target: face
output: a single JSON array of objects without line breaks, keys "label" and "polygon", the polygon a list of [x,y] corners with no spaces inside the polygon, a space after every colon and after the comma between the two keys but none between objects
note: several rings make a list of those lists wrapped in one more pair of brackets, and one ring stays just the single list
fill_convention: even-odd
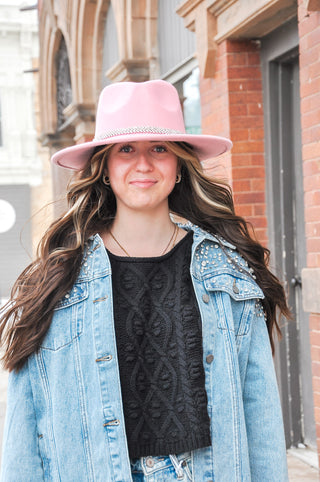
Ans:
[{"label": "face", "polygon": [[168,196],[174,188],[178,171],[178,163],[177,156],[170,151],[163,142],[138,141],[130,143],[116,144],[111,148],[107,164],[107,174],[110,180],[111,186],[117,200],[117,210],[125,207],[136,210],[148,210],[157,209],[161,207],[168,209]]}]

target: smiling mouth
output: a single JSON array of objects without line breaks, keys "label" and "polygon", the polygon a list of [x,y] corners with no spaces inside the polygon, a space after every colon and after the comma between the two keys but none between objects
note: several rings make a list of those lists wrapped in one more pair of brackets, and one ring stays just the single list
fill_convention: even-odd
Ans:
[{"label": "smiling mouth", "polygon": [[149,187],[155,184],[156,184],[157,181],[156,180],[148,179],[138,179],[134,180],[131,180],[129,184],[140,187]]}]

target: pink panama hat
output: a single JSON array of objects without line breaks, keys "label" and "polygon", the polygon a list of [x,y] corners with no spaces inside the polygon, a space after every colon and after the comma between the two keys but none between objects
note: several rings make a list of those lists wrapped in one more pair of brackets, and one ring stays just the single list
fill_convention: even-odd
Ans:
[{"label": "pink panama hat", "polygon": [[68,147],[55,153],[52,157],[52,161],[60,166],[71,169],[80,170],[84,168],[95,147],[110,144],[139,141],[181,141],[189,143],[194,149],[201,161],[222,154],[231,148],[232,144],[230,140],[222,137],[207,135],[192,135],[186,133],[179,96],[173,85],[162,80],[154,80],[140,83],[128,82],[114,83],[104,88],[100,95],[97,111],[95,136],[92,141]]}]

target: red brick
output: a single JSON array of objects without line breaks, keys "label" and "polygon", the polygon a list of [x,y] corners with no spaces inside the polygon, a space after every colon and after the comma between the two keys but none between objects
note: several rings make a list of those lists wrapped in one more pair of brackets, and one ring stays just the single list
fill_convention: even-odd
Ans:
[{"label": "red brick", "polygon": [[256,65],[260,66],[260,52],[258,51],[254,52],[248,52],[248,60],[250,65]]},{"label": "red brick", "polygon": [[[318,93],[311,96],[301,99],[301,114],[303,114],[311,112],[320,108],[320,93]],[[320,70],[320,64],[319,62],[318,67]]]},{"label": "red brick", "polygon": [[252,204],[246,205],[238,205],[236,202],[235,205],[236,214],[241,216],[243,217],[247,217],[251,216],[253,212],[253,208]]},{"label": "red brick", "polygon": [[239,192],[235,194],[235,199],[237,204],[242,204],[255,203],[253,204],[260,203],[264,203],[265,201],[265,197],[264,192],[257,192],[239,193]]},{"label": "red brick", "polygon": [[320,90],[320,78],[315,78],[317,79],[311,79],[310,82],[306,83],[303,83],[300,88],[301,98],[318,93]]},{"label": "red brick", "polygon": [[[262,153],[257,153],[259,154],[248,152],[249,153],[245,153],[239,152],[241,153],[233,153],[232,156],[232,165],[234,168],[239,166],[243,167],[247,166],[248,167],[260,167],[260,166],[264,167],[265,163],[264,156]],[[233,139],[233,136],[230,137]]]},{"label": "red brick", "polygon": [[249,140],[249,132],[251,132],[247,129],[233,129],[232,134],[232,140],[233,142],[240,141],[245,141]]},{"label": "red brick", "polygon": [[[320,159],[320,140],[316,141],[318,142],[311,143],[303,146],[302,152],[303,156],[303,159]],[[319,167],[318,171],[320,172],[320,165],[317,167]],[[319,116],[319,121],[320,119],[320,114]]]},{"label": "red brick", "polygon": [[[302,131],[302,143],[305,144],[312,143],[318,141],[320,138],[320,125],[316,125]],[[320,105],[319,108],[320,110]]]},{"label": "red brick", "polygon": [[263,114],[262,103],[254,103],[252,104],[248,104],[248,114],[251,115],[261,115]]},{"label": "red brick", "polygon": [[268,242],[268,238],[267,231],[265,228],[256,228],[254,231],[255,238],[264,246],[267,246]]},{"label": "red brick", "polygon": [[250,190],[250,180],[234,180],[233,183],[233,191],[236,192],[249,192]]},{"label": "red brick", "polygon": [[312,206],[305,209],[305,222],[312,222],[316,221],[317,222],[319,221],[320,213],[319,206]]},{"label": "red brick", "polygon": [[[313,396],[314,406],[319,407],[320,407],[320,394],[316,392],[313,392]],[[320,431],[319,433],[319,438],[320,436]]]},{"label": "red brick", "polygon": [[305,174],[304,181],[304,188],[305,192],[319,189],[320,183],[320,173],[315,175],[307,176]]},{"label": "red brick", "polygon": [[242,167],[250,167],[252,164],[251,156],[248,154],[233,154],[232,157],[232,166],[233,168]]},{"label": "red brick", "polygon": [[254,178],[258,179],[260,178],[264,179],[264,176],[265,172],[263,168],[257,167],[252,167],[248,168],[244,167],[238,167],[233,169],[233,172],[236,179],[250,179]]},{"label": "red brick", "polygon": [[237,117],[231,119],[231,129],[234,128],[246,128],[259,127],[263,127],[264,120],[262,115],[257,116]]},{"label": "red brick", "polygon": [[305,233],[308,238],[316,237],[320,237],[320,222],[318,223],[307,223],[305,227]]},{"label": "red brick", "polygon": [[261,92],[254,91],[250,92],[246,91],[242,91],[237,93],[233,92],[229,93],[229,101],[230,105],[235,104],[239,104],[243,103],[247,105],[249,103],[262,103],[262,97]]},{"label": "red brick", "polygon": [[265,204],[255,204],[253,208],[254,214],[255,216],[260,215],[265,215],[266,211],[266,207]]},{"label": "red brick", "polygon": [[265,129],[252,128],[250,129],[249,130],[249,139],[256,140],[263,140],[265,135],[264,130]]},{"label": "red brick", "polygon": [[319,50],[318,46],[314,46],[314,47],[307,50],[301,51],[299,60],[300,70],[301,71],[303,71],[308,68],[308,66],[319,61],[320,57],[319,54]]},{"label": "red brick", "polygon": [[[320,208],[320,187],[319,185],[319,190],[306,192],[304,198],[304,202],[305,206],[309,206],[318,205]],[[320,219],[320,214],[319,216],[319,221]]]},{"label": "red brick", "polygon": [[306,240],[307,247],[307,251],[309,252],[313,252],[320,253],[320,238],[310,238]]},{"label": "red brick", "polygon": [[302,37],[309,34],[310,32],[318,27],[320,22],[319,16],[313,12],[309,12],[308,17],[306,17],[301,21],[300,21],[298,25],[299,31],[299,36]]},{"label": "red brick", "polygon": [[233,147],[233,153],[259,153],[264,152],[264,144],[260,141],[250,141],[242,142],[244,141],[239,142],[235,143]]},{"label": "red brick", "polygon": [[[313,386],[313,390],[319,393],[320,391],[320,377],[313,377],[312,382]],[[320,429],[320,424],[319,427]]]},{"label": "red brick", "polygon": [[303,170],[304,176],[311,176],[320,174],[320,159],[318,160],[310,159],[312,160],[306,159],[308,160],[304,160],[303,165]]},{"label": "red brick", "polygon": [[[320,377],[320,363],[317,361],[313,361],[312,364],[312,372],[313,376]],[[319,414],[320,416],[320,408],[319,410]],[[319,416],[319,421],[320,421],[320,417]],[[312,359],[314,360],[313,356]]]},{"label": "red brick", "polygon": [[[229,91],[229,92],[233,93],[246,92],[261,92],[262,86],[262,82],[260,79],[244,80],[246,79],[238,80],[229,79],[228,83]],[[261,93],[260,96],[261,98]]]},{"label": "red brick", "polygon": [[255,229],[260,228],[267,228],[267,220],[265,216],[260,216],[258,217],[251,217],[250,220],[252,223]]},{"label": "red brick", "polygon": [[[254,166],[265,166],[265,162],[264,149],[262,153],[252,153],[250,156],[251,160],[251,164]],[[264,148],[264,144],[262,141],[261,143],[263,147]]]},{"label": "red brick", "polygon": [[[320,66],[320,62],[318,61],[314,63],[309,65],[308,69],[308,73],[310,78],[316,78],[320,76],[319,68]],[[319,46],[316,47],[319,48]]]},{"label": "red brick", "polygon": [[[317,346],[320,347],[320,331],[311,331],[310,334],[310,342],[313,346]],[[320,377],[319,379],[319,387],[320,385]]]},{"label": "red brick", "polygon": [[[319,47],[320,41],[320,29],[319,27],[315,29],[311,31],[310,31],[308,35],[306,35],[308,49],[313,47],[314,46],[315,46]],[[319,23],[320,25],[320,21],[319,19]]]},{"label": "red brick", "polygon": [[[314,362],[320,362],[320,347],[318,346],[312,346],[311,344],[311,357],[313,362]],[[318,368],[318,363],[317,364],[317,370]],[[319,376],[317,373],[316,376]],[[319,406],[320,408],[320,403]]]},{"label": "red brick", "polygon": [[248,107],[247,105],[242,103],[243,104],[234,104],[230,105],[229,110],[229,112],[230,116],[234,117],[235,116],[246,116],[248,113]]},{"label": "red brick", "polygon": [[319,124],[320,122],[320,112],[319,110],[315,110],[308,113],[305,113],[302,117],[301,123],[302,129],[310,128],[311,127]]},{"label": "red brick", "polygon": [[227,54],[227,61],[229,66],[246,66],[249,64],[248,60],[248,56],[247,52],[240,52],[234,53],[236,52],[232,52]]},{"label": "red brick", "polygon": [[313,268],[314,267],[320,267],[320,253],[307,253],[307,267]]},{"label": "red brick", "polygon": [[261,75],[261,71],[260,67],[230,67],[228,70],[228,78],[231,79],[246,79],[249,77],[255,78],[259,78]]},{"label": "red brick", "polygon": [[250,179],[251,189],[253,191],[261,191],[265,192],[265,178],[264,176],[260,179]]},{"label": "red brick", "polygon": [[257,46],[253,41],[243,40],[239,41],[235,40],[229,40],[225,42],[226,46],[226,51],[229,52],[243,52],[243,51],[247,52],[252,51],[256,51],[258,47]]}]

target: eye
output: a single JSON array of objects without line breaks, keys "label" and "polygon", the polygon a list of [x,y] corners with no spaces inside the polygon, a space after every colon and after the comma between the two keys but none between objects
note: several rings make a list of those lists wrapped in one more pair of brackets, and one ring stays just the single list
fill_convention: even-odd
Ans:
[{"label": "eye", "polygon": [[131,153],[133,151],[133,147],[129,144],[127,144],[120,146],[119,151],[120,152],[127,153]]},{"label": "eye", "polygon": [[165,145],[158,145],[154,146],[153,150],[157,153],[162,153],[167,152],[167,149]]}]

